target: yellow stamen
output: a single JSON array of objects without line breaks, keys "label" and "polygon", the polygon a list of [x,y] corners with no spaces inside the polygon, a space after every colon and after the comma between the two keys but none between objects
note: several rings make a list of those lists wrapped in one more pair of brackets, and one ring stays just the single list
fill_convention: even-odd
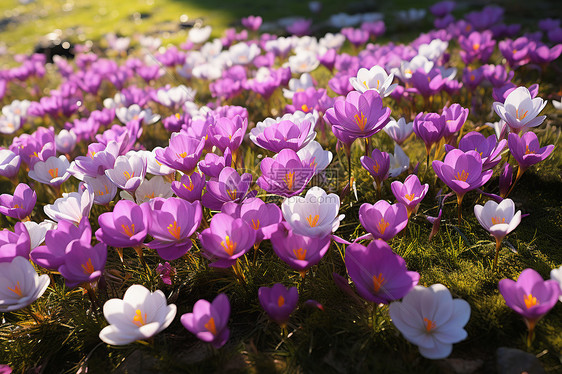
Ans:
[{"label": "yellow stamen", "polygon": [[183,153],[178,153],[177,156],[181,158],[183,158],[187,157],[187,152],[181,152]]},{"label": "yellow stamen", "polygon": [[373,284],[375,292],[377,292],[378,293],[381,287],[385,282],[385,280],[381,272],[380,274],[379,272],[378,276],[373,275]]},{"label": "yellow stamen", "polygon": [[155,193],[153,192],[150,194],[145,194],[144,198],[147,199],[153,199],[155,197]]},{"label": "yellow stamen", "polygon": [[380,84],[380,80],[377,80],[377,84],[376,88],[378,91]]},{"label": "yellow stamen", "polygon": [[525,111],[522,115],[519,115],[518,110],[517,108],[516,110],[516,117],[518,120],[522,120],[527,116],[528,112],[529,111]]},{"label": "yellow stamen", "polygon": [[135,224],[131,224],[131,227],[127,226],[129,225],[121,225],[124,233],[129,237],[132,237],[135,233]]},{"label": "yellow stamen", "polygon": [[361,111],[360,113],[360,117],[357,113],[354,117],[355,122],[361,131],[363,131],[367,123],[367,119],[363,113]]},{"label": "yellow stamen", "polygon": [[13,209],[20,209],[21,208],[19,204],[15,204],[13,207]]},{"label": "yellow stamen", "polygon": [[286,173],[284,178],[283,178],[289,190],[292,190],[294,182],[294,171],[288,173]]},{"label": "yellow stamen", "polygon": [[51,176],[51,178],[55,178],[58,177],[58,168],[52,168],[54,169],[49,169],[48,171]]},{"label": "yellow stamen", "polygon": [[414,197],[415,199],[415,194],[413,193],[411,194],[406,194],[405,197],[407,200],[412,201],[413,201]]},{"label": "yellow stamen", "polygon": [[169,232],[172,236],[178,240],[180,239],[181,230],[181,226],[179,226],[177,225],[177,221],[173,221],[173,223],[168,225],[167,228]]},{"label": "yellow stamen", "polygon": [[126,171],[124,172],[123,173],[123,174],[127,180],[129,180],[134,177],[134,173],[135,175],[134,171],[132,174],[127,171]]},{"label": "yellow stamen", "polygon": [[140,309],[137,309],[134,317],[133,318],[133,324],[134,324],[139,327],[140,327],[146,324],[147,323],[146,318],[147,320],[147,313],[144,313],[144,318]]},{"label": "yellow stamen", "polygon": [[8,287],[9,290],[13,292],[20,297],[24,296],[23,295],[19,281],[18,281],[14,287],[12,288]]},{"label": "yellow stamen", "polygon": [[535,152],[531,150],[529,150],[529,146],[527,145],[526,144],[526,149],[525,154],[535,154]]},{"label": "yellow stamen", "polygon": [[204,325],[206,329],[214,335],[218,334],[217,333],[217,332],[214,319],[215,318],[211,317],[210,318],[206,324]]},{"label": "yellow stamen", "polygon": [[479,43],[475,43],[474,45],[473,43],[473,50],[475,51],[479,49],[480,48],[480,44]]},{"label": "yellow stamen", "polygon": [[232,242],[229,236],[227,234],[225,237],[225,240],[221,242],[221,245],[225,251],[229,256],[232,256],[233,255],[235,250],[236,250],[237,244],[236,242]]},{"label": "yellow stamen", "polygon": [[381,218],[381,219],[377,226],[378,226],[378,229],[381,235],[384,235],[385,230],[387,229],[390,224],[390,223],[384,220],[384,218]]},{"label": "yellow stamen", "polygon": [[258,230],[260,226],[260,220],[258,219],[256,220],[252,219],[252,227],[254,230]]},{"label": "yellow stamen", "polygon": [[301,107],[301,110],[304,112],[309,112],[310,108],[305,104],[304,103]]},{"label": "yellow stamen", "polygon": [[194,187],[194,185],[191,179],[189,179],[189,184],[185,185],[187,184],[183,183],[183,187],[189,191],[193,191]]},{"label": "yellow stamen", "polygon": [[181,115],[178,113],[176,113],[175,116],[179,121],[181,119]]},{"label": "yellow stamen", "polygon": [[298,260],[305,260],[306,258],[306,256],[307,250],[302,248],[297,248],[299,249],[293,249],[293,252],[295,256]]},{"label": "yellow stamen", "polygon": [[82,269],[83,267],[83,272],[86,274],[92,274],[95,270],[93,264],[92,266],[92,261],[89,257],[86,263],[81,265]]},{"label": "yellow stamen", "polygon": [[318,223],[319,219],[319,215],[317,213],[313,218],[312,215],[309,215],[306,219],[310,227],[316,227]]},{"label": "yellow stamen", "polygon": [[524,301],[527,308],[528,309],[538,304],[540,304],[539,303],[536,298],[537,297],[532,296],[532,294],[529,294],[524,296]]},{"label": "yellow stamen", "polygon": [[235,189],[233,190],[227,189],[227,193],[229,197],[233,200],[236,200],[237,198],[237,190]]},{"label": "yellow stamen", "polygon": [[380,166],[378,163],[379,162],[375,162],[374,166],[373,167],[374,172],[377,173],[379,172]]},{"label": "yellow stamen", "polygon": [[492,224],[494,225],[498,224],[505,223],[505,218],[493,217],[492,218]]},{"label": "yellow stamen", "polygon": [[424,318],[424,321],[426,325],[426,332],[430,332],[432,330],[436,327],[436,325],[434,321],[427,319],[429,318]]},{"label": "yellow stamen", "polygon": [[469,173],[464,170],[463,169],[461,173],[457,172],[457,177],[456,175],[455,179],[461,181],[466,182],[467,179],[469,175]]},{"label": "yellow stamen", "polygon": [[283,296],[281,295],[280,295],[277,302],[278,303],[278,307],[282,307],[285,303],[285,300]]}]

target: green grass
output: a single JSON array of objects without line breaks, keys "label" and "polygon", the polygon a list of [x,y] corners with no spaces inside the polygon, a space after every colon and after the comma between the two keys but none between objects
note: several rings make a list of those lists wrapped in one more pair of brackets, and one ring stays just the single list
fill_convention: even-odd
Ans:
[{"label": "green grass", "polygon": [[[269,243],[262,243],[256,257],[251,252],[239,261],[246,282],[239,282],[230,270],[211,269],[199,254],[198,242],[194,240],[194,248],[184,257],[171,263],[178,270],[172,286],[164,285],[154,272],[146,274],[132,250],[125,250],[125,264],[121,263],[115,251],[110,250],[104,284],[100,285],[98,296],[101,302],[113,297],[120,297],[131,284],[140,283],[152,289],[163,289],[170,303],[178,305],[178,315],[170,327],[150,341],[121,347],[110,347],[99,340],[98,333],[107,324],[101,311],[95,309],[80,289],[67,289],[59,275],[53,275],[53,282],[44,296],[32,304],[32,310],[42,321],[37,325],[25,312],[4,313],[0,331],[0,363],[9,363],[18,372],[36,370],[55,373],[72,372],[87,367],[89,373],[154,371],[164,373],[253,372],[338,373],[380,372],[397,373],[411,372],[442,373],[441,363],[422,358],[415,347],[404,340],[390,322],[386,307],[379,308],[345,292],[334,283],[332,273],[347,277],[343,259],[345,246],[333,243],[326,257],[306,275],[304,280],[276,257]],[[421,273],[420,285],[443,283],[455,296],[467,300],[471,307],[471,317],[467,326],[468,338],[454,346],[452,358],[484,360],[481,372],[494,372],[496,348],[504,346],[526,350],[524,321],[507,307],[497,289],[498,281],[503,278],[515,279],[524,268],[532,267],[547,279],[550,269],[562,265],[562,195],[562,155],[559,136],[561,116],[549,105],[544,111],[549,117],[537,132],[542,144],[556,144],[555,151],[546,161],[528,170],[517,184],[511,196],[523,213],[530,215],[506,239],[518,252],[511,251],[506,242],[501,248],[498,273],[491,272],[494,247],[492,239],[475,219],[471,208],[488,200],[474,192],[468,193],[463,204],[464,222],[459,226],[456,221],[456,203],[453,198],[446,203],[440,233],[428,241],[431,226],[423,216],[437,214],[436,194],[444,185],[425,169],[423,143],[410,139],[404,148],[414,164],[420,160],[419,177],[432,186],[417,215],[410,221],[407,228],[390,243],[395,252],[404,257],[409,269]],[[0,13],[10,10],[35,17],[33,22],[8,25],[0,34],[12,53],[29,52],[39,36],[56,29],[76,29],[73,38],[98,40],[106,32],[158,34],[170,29],[167,42],[183,42],[187,34],[174,28],[180,14],[188,14],[192,18],[202,17],[214,27],[216,36],[242,16],[259,13],[267,20],[294,14],[307,14],[306,2],[246,2],[242,3],[165,1],[154,4],[132,1],[76,1],[72,12],[62,12],[62,1],[38,1],[35,5],[17,6],[11,1],[0,3]],[[199,298],[211,300],[220,292],[228,293],[232,307],[230,322],[231,338],[225,347],[215,351],[186,331],[179,321],[179,316],[190,311]],[[359,158],[364,152],[362,143],[356,142],[352,154],[358,199],[351,193],[343,197],[341,211],[347,216],[336,233],[349,241],[365,233],[357,219],[359,207],[364,202],[375,203],[376,198],[370,177],[360,166]],[[257,289],[277,282],[298,287],[300,295],[299,309],[292,315],[286,334],[264,314],[257,299]],[[530,352],[537,355],[548,372],[559,372],[562,347],[562,307],[560,303],[537,324],[537,336]],[[543,98],[553,98],[562,85],[559,63],[541,76],[530,68],[517,70],[515,82],[526,86],[539,81]],[[320,141],[335,154],[331,167],[337,178],[331,186],[336,194],[342,190],[348,178],[344,152],[335,153],[335,138],[319,135]],[[481,105],[470,114],[465,133],[496,117],[490,116],[491,94],[489,90],[479,92]],[[231,103],[247,106],[253,124],[269,115],[263,100],[256,95],[244,94]],[[149,148],[166,145],[169,134],[159,125],[146,130],[141,141]],[[202,82],[187,82],[175,75],[161,77],[158,84],[190,84],[196,87],[201,104],[211,97]],[[265,152],[248,146],[244,154],[246,170],[259,172],[259,155]],[[32,219],[38,221],[46,218],[41,207],[52,199],[47,190],[37,185],[38,201]],[[392,151],[392,141],[382,133],[373,138],[373,145],[385,151]],[[403,40],[415,37],[419,31],[399,29],[400,33],[391,32],[385,38]],[[326,86],[331,73],[322,67],[313,73],[320,86]],[[137,25],[129,20],[133,12],[147,12],[152,15]],[[54,88],[58,83],[53,70],[38,84]],[[325,4],[324,16],[344,9],[338,1]],[[24,87],[11,90],[4,102],[27,95]],[[153,270],[162,260],[153,252],[144,257]],[[95,206],[90,220],[94,232],[97,228],[97,217],[104,209]],[[307,299],[315,299],[323,305],[324,311],[303,306]],[[498,179],[496,174],[486,186],[486,192],[497,193]],[[116,90],[104,83],[100,97],[112,97]],[[277,91],[272,99],[280,109],[288,102]],[[465,107],[471,106],[466,92],[454,98]],[[0,215],[0,227],[12,227],[15,221]],[[394,201],[387,180],[383,190],[383,198]],[[100,98],[93,98],[84,104],[91,110],[100,104]],[[12,191],[11,183],[0,179],[0,191]],[[25,127],[27,133],[46,122],[38,121]],[[64,183],[67,191],[76,190],[76,180]],[[409,3],[401,0],[395,7],[407,8]],[[9,145],[11,137],[1,137],[1,144]],[[168,115],[163,107],[154,107],[159,114]],[[380,10],[391,11],[390,7],[383,3]],[[29,181],[23,170],[19,180]],[[444,105],[437,99],[434,110]],[[494,62],[499,63],[500,55],[494,55]],[[402,111],[393,105],[393,114]],[[84,154],[84,146],[76,154]]]}]

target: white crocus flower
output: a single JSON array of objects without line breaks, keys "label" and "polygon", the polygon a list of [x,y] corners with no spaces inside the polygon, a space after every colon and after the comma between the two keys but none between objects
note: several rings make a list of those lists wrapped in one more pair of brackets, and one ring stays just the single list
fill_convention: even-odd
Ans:
[{"label": "white crocus flower", "polygon": [[441,284],[435,284],[429,287],[416,286],[405,296],[401,302],[392,302],[389,307],[389,314],[393,323],[407,340],[418,346],[421,355],[430,359],[442,359],[448,357],[452,351],[452,345],[467,338],[467,333],[464,328],[470,317],[470,305],[463,299],[453,299],[448,289]]},{"label": "white crocus flower", "polygon": [[160,176],[153,176],[150,180],[146,179],[140,185],[135,192],[135,198],[134,200],[131,194],[125,191],[121,191],[120,196],[124,199],[134,201],[139,205],[142,203],[147,202],[155,198],[160,197],[166,199],[173,196],[173,191],[171,188],[171,183],[167,182]]},{"label": "white crocus flower", "polygon": [[54,221],[58,222],[62,219],[70,221],[79,224],[83,217],[88,217],[94,201],[94,192],[90,186],[85,185],[85,189],[69,193],[63,193],[63,197],[56,199],[53,204],[45,205],[44,210],[45,214]]},{"label": "white crocus flower", "polygon": [[408,170],[410,161],[409,157],[408,157],[399,145],[395,144],[394,150],[394,154],[389,154],[390,162],[389,177],[393,178],[398,176],[404,172],[404,171]]},{"label": "white crocus flower", "polygon": [[340,204],[339,196],[335,194],[328,194],[321,188],[316,186],[309,189],[304,197],[297,196],[285,199],[282,204],[282,212],[285,219],[289,224],[295,233],[306,236],[313,237],[324,237],[337,230],[344,215],[338,215]]},{"label": "white crocus flower", "polygon": [[425,73],[429,73],[433,67],[434,63],[428,60],[425,56],[417,55],[410,61],[402,61],[400,68],[393,69],[392,72],[398,77],[404,81],[408,81],[412,76],[415,71],[422,68]]},{"label": "white crocus flower", "polygon": [[196,91],[184,85],[180,85],[176,87],[172,87],[168,89],[163,88],[158,90],[156,95],[158,102],[167,107],[174,107],[178,108],[182,106],[185,102],[189,101],[193,101]]},{"label": "white crocus flower", "polygon": [[289,57],[289,65],[291,72],[299,74],[304,73],[309,73],[316,69],[320,65],[319,61],[316,56],[316,53],[312,52],[303,52]]},{"label": "white crocus flower", "polygon": [[90,186],[94,193],[94,203],[100,205],[106,205],[110,203],[117,194],[117,186],[105,175],[99,175],[95,177],[84,176],[83,181],[89,186]]},{"label": "white crocus flower", "polygon": [[283,96],[288,99],[292,99],[295,93],[305,91],[307,88],[314,87],[314,83],[311,75],[307,73],[303,73],[298,79],[294,78],[290,79],[289,84],[289,89],[283,88]]},{"label": "white crocus flower", "polygon": [[530,128],[538,126],[543,122],[546,116],[537,116],[546,106],[547,102],[541,98],[537,97],[533,99],[529,91],[526,87],[518,87],[508,95],[503,104],[499,102],[494,102],[493,107],[498,116],[506,122],[511,129],[517,132],[524,131]]},{"label": "white crocus flower", "polygon": [[556,110],[560,111],[561,109],[562,111],[562,98],[560,101],[552,100],[552,104]]},{"label": "white crocus flower", "polygon": [[116,298],[108,300],[104,305],[103,309],[104,315],[109,325],[102,329],[99,334],[100,339],[108,344],[117,345],[125,345],[138,340],[148,339],[168,327],[176,316],[177,309],[175,304],[167,305],[167,301],[163,292],[159,290],[151,292],[142,285],[133,285],[126,290],[122,300]]},{"label": "white crocus flower", "polygon": [[0,312],[8,312],[17,310],[25,307],[29,305],[39,298],[46,290],[50,282],[50,277],[46,274],[39,276],[32,265],[26,258],[17,256],[10,262],[6,262],[0,263]]},{"label": "white crocus flower", "polygon": [[357,77],[351,77],[349,80],[354,89],[362,93],[368,90],[374,90],[378,92],[381,97],[386,97],[396,88],[397,84],[391,84],[394,78],[394,74],[387,74],[385,70],[380,65],[375,65],[370,69],[362,68],[358,70]]},{"label": "white crocus flower", "polygon": [[20,129],[22,125],[23,121],[21,116],[19,116],[12,114],[6,115],[0,115],[0,134],[11,134]]},{"label": "white crocus flower", "polygon": [[146,160],[147,170],[145,171],[149,174],[162,176],[171,174],[175,172],[176,170],[169,167],[157,161],[155,157],[155,153],[157,149],[162,149],[162,147],[156,147],[151,151],[142,150],[135,152],[141,157]]},{"label": "white crocus flower", "polygon": [[332,160],[333,156],[332,152],[323,149],[321,145],[316,141],[313,140],[303,148],[296,153],[303,162],[303,163],[307,163],[314,168],[314,175],[318,174],[324,170],[329,165]]},{"label": "white crocus flower", "polygon": [[260,48],[255,44],[248,44],[243,42],[232,45],[229,49],[228,52],[229,61],[231,65],[246,65],[251,63],[260,53]]},{"label": "white crocus flower", "polygon": [[212,31],[212,27],[210,26],[206,26],[202,27],[197,27],[191,28],[188,34],[188,38],[192,43],[197,44],[201,44],[205,42],[209,39],[210,36]]},{"label": "white crocus flower", "polygon": [[29,177],[41,183],[48,184],[54,186],[59,186],[70,177],[70,173],[67,171],[70,165],[68,159],[63,155],[58,157],[54,156],[49,157],[46,161],[40,161],[36,162],[33,169],[28,172]]},{"label": "white crocus flower", "polygon": [[423,44],[419,46],[418,50],[418,54],[425,57],[430,61],[434,62],[440,59],[446,50],[448,46],[448,42],[438,39],[434,39],[428,44]]},{"label": "white crocus flower", "polygon": [[45,238],[47,231],[53,230],[57,228],[57,223],[53,221],[49,220],[45,220],[39,224],[33,221],[27,221],[23,223],[27,230],[28,231],[31,243],[31,251],[37,247],[42,244]]},{"label": "white crocus flower", "polygon": [[113,168],[105,170],[105,175],[117,186],[122,189],[130,191],[136,189],[144,179],[146,172],[146,160],[135,152],[128,152],[127,155],[117,157]]},{"label": "white crocus flower", "polygon": [[319,44],[321,47],[325,47],[327,49],[334,49],[339,50],[345,42],[346,39],[344,35],[340,33],[332,34],[334,33],[327,33],[323,37],[319,39]]},{"label": "white crocus flower", "polygon": [[136,120],[142,120],[144,124],[149,125],[156,123],[160,119],[160,115],[156,114],[153,114],[150,108],[142,109],[138,104],[134,104],[128,107],[124,107],[116,108],[115,113],[118,119],[124,124],[128,123],[129,121]]},{"label": "white crocus flower", "polygon": [[[559,267],[559,268],[551,270],[550,275],[551,279],[557,282],[562,290],[562,266]],[[559,301],[562,302],[562,292],[559,297]]]},{"label": "white crocus flower", "polygon": [[482,227],[489,231],[491,235],[500,240],[502,239],[517,227],[521,221],[521,211],[515,212],[515,203],[510,199],[504,199],[500,204],[492,200],[486,202],[484,206],[480,205],[474,205],[474,211],[475,215]]},{"label": "white crocus flower", "polygon": [[30,107],[31,103],[29,100],[15,100],[10,103],[10,104],[3,107],[2,110],[2,114],[7,116],[10,115],[18,116],[24,118],[27,116],[27,112],[29,107]]},{"label": "white crocus flower", "polygon": [[413,122],[406,122],[405,118],[399,118],[398,121],[391,117],[389,122],[383,129],[397,144],[401,144],[412,134],[413,130]]},{"label": "white crocus flower", "polygon": [[76,145],[77,139],[76,135],[72,129],[71,130],[62,129],[55,137],[56,150],[60,153],[64,153],[65,154],[69,153],[73,151]]}]

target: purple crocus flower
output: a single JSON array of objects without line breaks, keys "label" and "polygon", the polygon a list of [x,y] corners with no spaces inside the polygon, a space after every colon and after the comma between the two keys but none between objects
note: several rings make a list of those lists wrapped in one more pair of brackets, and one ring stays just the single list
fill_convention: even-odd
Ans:
[{"label": "purple crocus flower", "polygon": [[222,170],[226,167],[230,167],[232,164],[232,155],[229,149],[227,148],[223,157],[213,153],[206,153],[204,160],[200,161],[198,165],[199,169],[206,175],[211,178],[217,178]]},{"label": "purple crocus flower", "polygon": [[328,251],[331,241],[330,235],[323,237],[316,238],[300,235],[295,233],[291,230],[285,224],[281,223],[278,227],[277,231],[271,235],[271,242],[274,250],[278,257],[293,269],[296,270],[304,277],[309,268],[317,264]]},{"label": "purple crocus flower", "polygon": [[540,64],[547,64],[555,60],[559,57],[562,52],[562,44],[558,44],[550,48],[546,45],[542,43],[537,43],[535,48],[531,48],[529,51],[529,56],[530,54],[531,61]]},{"label": "purple crocus flower", "polygon": [[169,261],[177,259],[187,253],[192,246],[191,237],[200,225],[202,214],[201,203],[197,201],[190,203],[184,200],[177,198],[154,198],[151,205],[152,215],[152,219],[149,228],[148,234],[155,239],[146,245],[150,248],[156,249],[160,257]]},{"label": "purple crocus flower", "polygon": [[501,168],[499,178],[499,185],[500,195],[503,199],[504,198],[506,197],[508,193],[512,183],[513,172],[513,168],[510,163],[505,163],[503,167]]},{"label": "purple crocus flower", "polygon": [[191,173],[196,166],[200,158],[205,142],[205,138],[197,139],[189,136],[182,132],[172,134],[169,142],[169,146],[163,149],[159,149],[155,151],[156,159],[163,164],[171,168],[187,173]]},{"label": "purple crocus flower", "polygon": [[86,176],[95,177],[99,175],[104,175],[105,170],[114,168],[116,158],[119,156],[119,145],[116,141],[111,141],[106,145],[99,143],[93,143],[88,146],[88,152],[86,156],[80,156],[76,157],[69,167],[68,171],[78,179],[82,179]]},{"label": "purple crocus flower", "polygon": [[258,178],[257,183],[261,188],[268,192],[282,196],[289,197],[299,194],[305,187],[313,176],[314,170],[311,166],[303,162],[299,157],[296,152],[290,149],[283,149],[273,158],[268,157],[263,159],[260,164],[260,168],[262,175]]},{"label": "purple crocus flower", "polygon": [[347,27],[342,29],[341,32],[349,41],[352,44],[356,47],[358,47],[363,44],[367,42],[369,38],[369,34],[366,30],[360,29],[356,29],[351,27]]},{"label": "purple crocus flower", "polygon": [[345,72],[337,72],[328,82],[329,88],[333,90],[336,94],[341,95],[346,95],[355,89],[351,86],[350,79],[351,75]]},{"label": "purple crocus flower", "polygon": [[441,1],[432,5],[429,9],[432,14],[436,17],[442,18],[453,11],[456,5],[455,1],[451,1],[445,0],[446,1]]},{"label": "purple crocus flower", "polygon": [[403,204],[399,203],[391,205],[386,200],[380,200],[373,204],[363,203],[359,210],[359,219],[362,226],[376,239],[381,239],[385,241],[389,241],[401,231],[405,228],[408,222],[408,212],[406,206]]},{"label": "purple crocus flower", "polygon": [[366,247],[360,244],[351,244],[346,248],[345,257],[345,264],[348,272],[355,285],[360,296],[371,302],[387,304],[392,301],[400,299],[406,295],[418,283],[420,275],[416,272],[411,271],[407,271],[406,264],[403,258],[393,252],[391,247],[384,241],[373,241]]},{"label": "purple crocus flower", "polygon": [[439,70],[434,68],[427,73],[425,71],[422,67],[413,72],[410,81],[414,87],[408,89],[408,91],[420,94],[426,98],[439,92],[447,80],[443,78]]},{"label": "purple crocus flower", "polygon": [[514,75],[514,70],[508,71],[504,65],[485,65],[484,74],[485,78],[496,88],[502,87],[508,83],[513,79]]},{"label": "purple crocus flower", "polygon": [[200,173],[195,172],[190,175],[186,174],[182,175],[180,181],[176,181],[172,182],[171,188],[176,195],[181,198],[187,201],[192,202],[196,201],[201,199],[202,192],[206,184],[206,180]]},{"label": "purple crocus flower", "polygon": [[227,325],[230,314],[230,304],[227,296],[221,293],[210,303],[206,300],[201,299],[196,302],[193,308],[193,312],[181,315],[181,323],[187,330],[196,335],[198,339],[210,343],[216,348],[220,348],[225,344],[229,337],[230,331]]},{"label": "purple crocus flower", "polygon": [[546,159],[552,152],[554,148],[554,145],[549,145],[541,148],[537,136],[534,132],[530,131],[520,136],[514,133],[510,133],[508,136],[508,145],[512,155],[519,165],[518,177],[516,178],[519,179],[521,174],[531,166]]},{"label": "purple crocus flower", "polygon": [[156,269],[156,271],[159,275],[163,283],[167,285],[172,285],[172,280],[174,276],[176,273],[176,269],[171,266],[169,262],[166,261],[164,264],[159,263]]},{"label": "purple crocus flower", "polygon": [[252,129],[250,137],[253,142],[260,147],[271,151],[277,153],[284,149],[290,149],[296,152],[305,146],[314,139],[315,132],[311,134],[311,127],[314,124],[308,119],[300,121],[293,121],[289,119],[264,125],[270,125],[262,129],[258,127]]},{"label": "purple crocus flower", "polygon": [[234,218],[227,214],[219,213],[214,215],[211,220],[210,227],[202,231],[199,237],[203,251],[202,255],[213,261],[209,266],[224,268],[233,266],[238,258],[242,256],[255,244],[256,232],[242,218]]},{"label": "purple crocus flower", "polygon": [[11,262],[16,257],[20,256],[28,259],[31,251],[31,240],[28,232],[25,226],[22,222],[17,222],[14,227],[14,231],[7,229],[0,230],[0,262]]},{"label": "purple crocus flower", "polygon": [[464,86],[473,91],[478,87],[485,77],[484,74],[484,68],[481,66],[475,69],[468,68],[464,68],[463,72],[462,81]]},{"label": "purple crocus flower", "polygon": [[458,219],[460,225],[461,217],[461,206],[464,195],[469,191],[480,187],[490,179],[494,170],[482,170],[482,160],[478,152],[474,151],[470,151],[464,152],[457,149],[453,149],[446,154],[444,161],[435,160],[432,164],[433,169],[439,178],[456,193],[458,205]]},{"label": "purple crocus flower", "polygon": [[89,243],[86,244],[79,240],[75,240],[68,244],[64,258],[64,263],[57,269],[64,278],[67,287],[72,288],[80,284],[89,283],[93,282],[100,278],[103,273],[107,256],[107,246],[103,243],[99,243],[92,247]]},{"label": "purple crocus flower", "polygon": [[37,247],[32,251],[30,256],[33,262],[46,269],[56,271],[64,262],[64,258],[68,245],[72,242],[77,240],[81,241],[84,245],[90,245],[92,234],[90,223],[87,219],[83,219],[77,227],[73,222],[65,220],[59,220],[56,230],[49,230],[45,235],[45,245]]},{"label": "purple crocus flower", "polygon": [[298,300],[298,292],[296,287],[286,288],[283,284],[277,283],[271,287],[260,287],[258,291],[258,297],[261,305],[271,319],[278,323],[283,328],[285,327],[290,315],[296,308]]},{"label": "purple crocus flower", "polygon": [[529,332],[529,342],[532,340],[534,328],[537,322],[552,309],[557,302],[561,291],[559,286],[555,280],[548,280],[544,281],[540,274],[532,269],[528,268],[523,270],[516,281],[509,279],[502,279],[499,283],[499,290],[509,307],[523,317],[527,325]]},{"label": "purple crocus flower", "polygon": [[252,31],[257,31],[260,27],[262,23],[262,18],[263,17],[250,15],[250,16],[241,19],[241,22],[243,26]]},{"label": "purple crocus flower", "polygon": [[424,141],[428,158],[429,160],[429,155],[432,145],[438,142],[443,136],[446,126],[446,117],[437,113],[419,113],[415,118],[413,128],[415,135]]},{"label": "purple crocus flower", "polygon": [[100,228],[95,233],[97,240],[102,242],[110,246],[122,248],[127,247],[137,247],[141,246],[145,239],[151,222],[151,212],[150,207],[146,204],[139,206],[132,201],[126,200],[119,200],[115,206],[112,212],[103,213],[98,218]]},{"label": "purple crocus flower", "polygon": [[404,183],[397,181],[391,182],[391,189],[398,202],[403,204],[406,206],[408,213],[408,218],[413,213],[417,212],[419,205],[427,193],[429,186],[428,184],[421,185],[419,178],[415,174],[411,174],[405,179]]},{"label": "purple crocus flower", "polygon": [[218,118],[213,125],[209,126],[208,130],[210,142],[223,152],[227,148],[228,148],[234,151],[240,147],[247,129],[248,124],[248,120],[236,114],[233,119],[226,117]]},{"label": "purple crocus flower", "polygon": [[3,214],[7,216],[21,220],[30,215],[37,201],[37,196],[34,190],[32,190],[27,184],[21,183],[16,186],[16,187],[13,195],[5,194],[0,195],[0,214]]},{"label": "purple crocus flower", "polygon": [[390,159],[388,154],[377,149],[374,149],[371,154],[371,157],[365,156],[361,156],[360,160],[362,165],[371,175],[374,178],[379,194],[381,189],[381,185],[384,180],[388,178],[388,173],[390,166]]},{"label": "purple crocus flower", "polygon": [[451,141],[455,133],[461,130],[462,127],[466,121],[469,113],[469,109],[463,107],[456,103],[455,103],[448,107],[443,107],[442,115],[445,119],[446,125],[443,134],[446,140]]},{"label": "purple crocus flower", "polygon": [[118,187],[127,191],[135,191],[145,178],[147,166],[146,159],[139,155],[135,154],[130,154],[129,156],[118,156],[112,169],[105,170],[105,175]]},{"label": "purple crocus flower", "polygon": [[281,211],[277,205],[272,203],[266,203],[262,200],[258,198],[250,198],[239,204],[232,202],[228,202],[223,205],[221,211],[235,218],[241,218],[252,228],[256,231],[256,243],[269,239],[273,232],[277,231],[277,225],[282,221],[283,217]]},{"label": "purple crocus flower", "polygon": [[466,37],[462,35],[459,36],[459,43],[462,49],[460,52],[461,57],[465,65],[469,65],[471,62],[476,60],[482,63],[486,63],[494,51],[496,41],[492,39],[492,32],[486,30],[481,33],[475,30]]},{"label": "purple crocus flower", "polygon": [[[508,142],[504,139],[498,142],[496,136],[492,135],[486,138],[485,136],[478,132],[472,131],[463,136],[459,143],[458,149],[464,152],[472,150],[480,154],[482,162],[482,169],[485,170],[493,169],[501,160],[501,153]],[[445,148],[447,152],[455,148],[446,144]]]},{"label": "purple crocus flower", "polygon": [[236,170],[230,167],[225,167],[220,173],[217,179],[213,178],[206,183],[206,191],[202,198],[202,204],[206,207],[212,210],[220,210],[224,203],[229,201],[238,202],[242,201],[247,197],[249,188],[252,181],[252,175],[249,173],[245,173],[240,176]]},{"label": "purple crocus flower", "polygon": [[390,108],[383,107],[382,99],[376,90],[369,90],[363,93],[357,91],[353,91],[347,94],[345,100],[336,100],[333,107],[328,109],[325,114],[326,120],[335,128],[342,131],[347,132],[358,137],[369,137],[382,130],[389,121],[390,112]]},{"label": "purple crocus flower", "polygon": [[508,39],[503,40],[499,42],[499,49],[502,54],[512,68],[524,65],[529,61],[529,39],[526,37],[521,37],[514,40]]}]

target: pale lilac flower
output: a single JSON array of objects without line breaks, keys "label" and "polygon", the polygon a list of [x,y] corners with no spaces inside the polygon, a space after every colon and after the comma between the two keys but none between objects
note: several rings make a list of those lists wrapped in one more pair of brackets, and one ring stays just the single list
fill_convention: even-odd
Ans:
[{"label": "pale lilac flower", "polygon": [[70,173],[66,170],[69,168],[70,164],[66,156],[62,155],[57,158],[54,156],[50,157],[45,161],[37,161],[34,166],[28,173],[29,177],[39,182],[53,186],[58,187],[70,177]]},{"label": "pale lilac flower", "polygon": [[506,122],[513,132],[518,133],[521,131],[526,131],[530,128],[538,126],[543,122],[546,116],[537,116],[543,110],[547,103],[547,101],[537,97],[533,99],[529,91],[526,87],[518,87],[508,95],[503,104],[499,102],[494,102],[493,107],[500,118]]},{"label": "pale lilac flower", "polygon": [[56,199],[54,203],[49,205],[45,205],[44,208],[45,213],[48,217],[57,222],[62,219],[70,221],[79,224],[82,219],[88,217],[94,201],[94,193],[91,187],[86,185],[86,189],[77,192],[63,193],[63,197]]},{"label": "pale lilac flower", "polygon": [[32,303],[40,297],[46,290],[50,282],[49,275],[44,274],[39,277],[32,265],[26,258],[17,256],[10,262],[4,262],[0,263],[0,312],[8,312],[24,308]]},{"label": "pale lilac flower", "polygon": [[470,305],[462,299],[453,299],[448,289],[441,284],[435,284],[429,287],[417,286],[405,296],[402,302],[392,302],[389,307],[389,314],[393,323],[408,341],[418,346],[421,355],[430,359],[440,359],[448,357],[451,353],[453,344],[466,339],[467,333],[464,328],[470,317]]},{"label": "pale lilac flower", "polygon": [[105,175],[118,187],[127,191],[132,191],[136,190],[144,179],[146,172],[146,160],[139,155],[135,154],[130,154],[117,157],[114,167],[105,171]]},{"label": "pale lilac flower", "polygon": [[394,73],[388,74],[380,65],[376,65],[368,70],[364,68],[359,69],[356,77],[351,77],[350,82],[356,91],[363,92],[370,90],[374,90],[378,92],[382,98],[390,95],[392,91],[396,88],[397,84],[392,84],[394,77]]}]

